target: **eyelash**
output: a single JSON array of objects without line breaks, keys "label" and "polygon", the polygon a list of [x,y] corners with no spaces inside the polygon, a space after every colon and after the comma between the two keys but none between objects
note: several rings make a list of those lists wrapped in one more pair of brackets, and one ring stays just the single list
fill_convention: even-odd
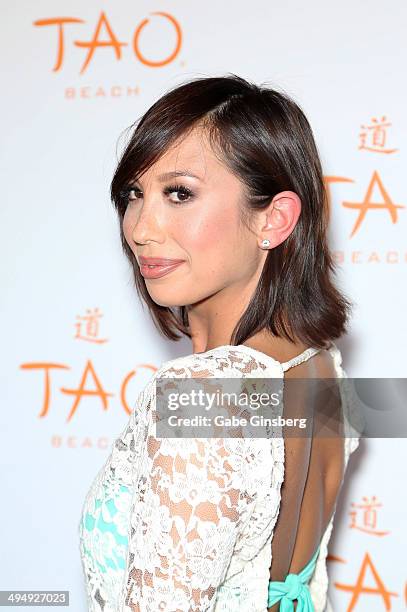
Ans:
[{"label": "eyelash", "polygon": [[[171,202],[176,206],[181,206],[191,201],[194,197],[194,193],[187,187],[183,185],[179,184],[169,185],[163,189],[163,194],[168,195],[173,192],[182,192],[188,196],[188,200],[182,200],[179,202]],[[137,194],[142,193],[141,190],[136,187],[132,186],[128,186],[120,192],[120,198],[126,207],[130,202],[140,198],[136,197],[131,200],[129,198],[130,192],[133,191]]]}]

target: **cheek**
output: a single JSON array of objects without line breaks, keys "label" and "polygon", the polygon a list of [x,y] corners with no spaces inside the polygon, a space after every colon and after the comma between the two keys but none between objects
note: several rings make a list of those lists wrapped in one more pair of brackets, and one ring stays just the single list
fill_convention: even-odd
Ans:
[{"label": "cheek", "polygon": [[197,286],[204,287],[213,282],[215,289],[236,274],[236,255],[239,246],[238,225],[232,211],[223,210],[219,208],[220,212],[213,213],[200,219],[194,218],[184,224],[182,237],[180,243],[185,251],[189,255],[192,266],[191,271]]},{"label": "cheek", "polygon": [[182,242],[186,249],[192,254],[199,252],[205,252],[209,256],[225,249],[230,249],[235,243],[237,232],[237,223],[230,212],[220,209],[219,213],[212,213],[199,218],[195,215],[193,218],[186,220],[179,229],[183,236]]}]

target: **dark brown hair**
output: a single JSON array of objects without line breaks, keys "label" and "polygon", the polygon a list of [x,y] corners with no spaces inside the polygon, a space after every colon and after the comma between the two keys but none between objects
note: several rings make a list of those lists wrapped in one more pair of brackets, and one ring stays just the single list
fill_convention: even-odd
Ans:
[{"label": "dark brown hair", "polygon": [[156,304],[150,296],[134,255],[123,234],[123,219],[126,208],[125,188],[151,166],[169,148],[197,127],[202,126],[223,163],[243,184],[245,196],[244,219],[250,218],[250,211],[265,209],[274,196],[284,190],[294,191],[302,201],[301,213],[294,230],[281,244],[269,251],[256,289],[245,312],[234,329],[230,344],[239,345],[258,332],[265,329],[278,336],[319,348],[327,348],[331,341],[341,336],[345,331],[352,305],[334,285],[331,277],[336,268],[327,243],[329,208],[320,159],[309,122],[301,108],[286,94],[265,86],[259,86],[233,74],[225,76],[193,79],[170,90],[154,103],[132,128],[136,126],[116,168],[111,184],[111,199],[119,215],[121,243],[132,268],[138,294],[147,305],[156,327],[170,340],[179,340],[184,335],[191,337],[188,325],[187,306],[166,307]]}]

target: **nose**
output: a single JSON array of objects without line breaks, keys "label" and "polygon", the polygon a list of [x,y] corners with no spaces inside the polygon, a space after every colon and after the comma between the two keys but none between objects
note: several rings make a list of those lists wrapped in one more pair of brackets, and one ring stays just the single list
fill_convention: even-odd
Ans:
[{"label": "nose", "polygon": [[145,202],[144,202],[138,215],[136,218],[132,233],[132,238],[136,244],[145,244],[149,242],[162,242],[164,238],[164,234],[161,225],[162,225],[158,217],[157,210],[158,207],[153,205],[147,206]]}]

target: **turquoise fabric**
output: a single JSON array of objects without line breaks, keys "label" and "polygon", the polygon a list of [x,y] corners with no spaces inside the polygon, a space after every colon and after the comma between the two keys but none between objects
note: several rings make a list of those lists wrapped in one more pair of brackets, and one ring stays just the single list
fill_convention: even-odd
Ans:
[{"label": "turquoise fabric", "polygon": [[297,600],[296,612],[315,612],[308,585],[308,583],[314,571],[319,552],[320,546],[318,548],[309,562],[298,574],[292,573],[288,574],[284,582],[280,581],[270,581],[268,588],[268,608],[281,600],[280,607],[280,612],[289,612],[294,611],[294,606],[293,601]]}]

